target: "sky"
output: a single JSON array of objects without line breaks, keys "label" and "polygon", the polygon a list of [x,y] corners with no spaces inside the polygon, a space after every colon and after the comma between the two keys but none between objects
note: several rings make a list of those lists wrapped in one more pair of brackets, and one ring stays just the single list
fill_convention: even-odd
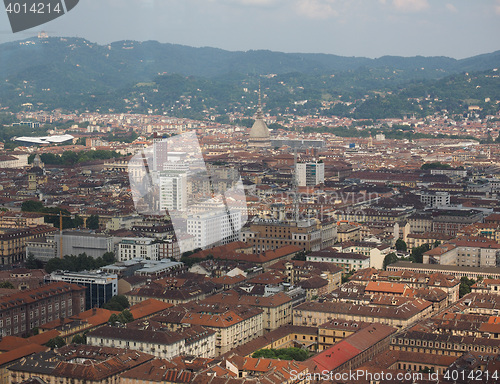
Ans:
[{"label": "sky", "polygon": [[500,50],[500,0],[80,0],[79,4],[67,14],[39,27],[15,34],[11,32],[5,12],[0,12],[0,42],[25,39],[43,30],[51,36],[78,36],[102,44],[123,40],[154,40],[164,43],[173,43],[198,47],[207,46],[236,51],[242,51],[262,49],[285,52],[326,53],[348,56],[380,57],[386,55],[411,56],[446,56],[458,59]]}]

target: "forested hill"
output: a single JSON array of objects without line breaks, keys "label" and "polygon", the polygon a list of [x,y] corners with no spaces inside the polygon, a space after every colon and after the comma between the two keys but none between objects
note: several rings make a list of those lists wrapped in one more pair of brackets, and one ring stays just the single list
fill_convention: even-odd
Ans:
[{"label": "forested hill", "polygon": [[[261,79],[266,98],[266,106],[271,113],[293,112],[306,113],[317,111],[324,103],[339,100],[356,103],[355,108],[379,95],[403,95],[409,98],[421,98],[437,87],[448,87],[447,80],[459,84],[459,95],[471,88],[464,81],[465,72],[478,73],[482,79],[486,75],[488,84],[493,77],[480,73],[497,67],[500,62],[500,51],[461,60],[444,57],[402,57],[386,56],[375,59],[318,54],[285,53],[265,51],[232,52],[214,48],[198,48],[148,41],[144,42],[122,41],[103,46],[78,38],[53,38],[44,39],[34,38],[0,45],[0,107],[15,111],[28,102],[42,109],[54,109],[146,112],[150,110],[181,115],[193,115],[214,107],[219,114],[231,110],[247,111],[254,107],[256,87]],[[405,112],[423,111],[420,107],[401,105],[378,114],[384,116]],[[340,104],[329,113],[343,115],[353,113],[347,104]],[[482,90],[474,97],[463,97],[459,99],[480,99],[484,96]]]}]

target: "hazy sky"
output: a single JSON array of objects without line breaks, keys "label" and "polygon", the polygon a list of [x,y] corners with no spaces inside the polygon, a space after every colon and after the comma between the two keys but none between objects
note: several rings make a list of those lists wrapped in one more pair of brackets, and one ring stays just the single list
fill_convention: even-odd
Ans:
[{"label": "hazy sky", "polygon": [[5,12],[0,12],[0,42],[23,39],[44,30],[53,36],[79,36],[101,44],[121,40],[151,40],[195,46],[209,46],[232,50],[266,49],[287,52],[308,52],[331,53],[346,56],[380,57],[384,55],[423,56],[447,56],[459,58],[500,50],[500,0],[82,0],[71,12],[47,24],[22,33],[12,34]]}]

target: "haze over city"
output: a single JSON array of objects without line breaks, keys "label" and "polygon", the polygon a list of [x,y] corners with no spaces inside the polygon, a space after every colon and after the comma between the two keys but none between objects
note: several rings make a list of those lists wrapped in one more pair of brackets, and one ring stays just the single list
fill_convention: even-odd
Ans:
[{"label": "haze over city", "polygon": [[264,49],[283,52],[328,53],[347,56],[379,57],[385,55],[416,56],[447,56],[455,58],[462,58],[498,50],[498,37],[500,30],[500,0],[473,1],[463,0],[449,1],[427,0],[248,0],[84,0],[74,10],[44,26],[13,35],[8,29],[8,21],[5,12],[0,12],[0,23],[3,27],[0,42],[22,39],[46,29],[51,36],[77,36],[102,44],[123,40],[152,40],[194,46],[208,46],[230,50],[251,50]]}]

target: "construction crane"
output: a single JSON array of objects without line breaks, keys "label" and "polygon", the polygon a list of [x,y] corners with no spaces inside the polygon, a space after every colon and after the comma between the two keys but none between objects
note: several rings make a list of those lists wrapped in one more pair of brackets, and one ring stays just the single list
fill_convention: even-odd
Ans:
[{"label": "construction crane", "polygon": [[32,211],[23,211],[20,213],[33,213],[42,215],[46,216],[59,216],[60,220],[59,221],[59,235],[60,239],[59,244],[59,254],[60,259],[63,259],[63,238],[62,234],[63,226],[63,217],[68,217],[73,219],[76,215],[63,215],[62,211],[61,209],[59,213],[48,213]]}]

